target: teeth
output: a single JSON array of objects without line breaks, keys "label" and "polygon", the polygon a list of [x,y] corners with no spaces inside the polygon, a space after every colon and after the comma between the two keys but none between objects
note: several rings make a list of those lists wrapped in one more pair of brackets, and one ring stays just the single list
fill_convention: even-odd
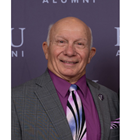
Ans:
[{"label": "teeth", "polygon": [[63,61],[66,63],[70,63],[68,64],[73,63],[74,65],[74,62]]},{"label": "teeth", "polygon": [[71,64],[76,64],[78,62],[72,62],[60,60],[61,62]]}]

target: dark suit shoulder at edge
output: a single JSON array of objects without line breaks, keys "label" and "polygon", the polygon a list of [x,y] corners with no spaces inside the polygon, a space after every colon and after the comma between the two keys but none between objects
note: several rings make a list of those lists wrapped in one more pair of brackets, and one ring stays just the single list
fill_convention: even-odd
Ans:
[{"label": "dark suit shoulder at edge", "polygon": [[24,90],[29,88],[33,90],[34,90],[34,89],[36,86],[36,80],[37,82],[40,78],[41,80],[44,75],[43,73],[41,76],[37,77],[26,82],[18,86],[12,88],[12,95],[18,94],[21,93],[19,94],[23,93]]},{"label": "dark suit shoulder at edge", "polygon": [[100,92],[105,94],[111,97],[116,97],[114,98],[118,97],[118,93],[117,93],[110,89],[98,83],[96,83],[89,79],[87,79],[87,82],[93,86]]},{"label": "dark suit shoulder at edge", "polygon": [[34,86],[36,83],[36,81],[40,81],[38,80],[43,79],[44,75],[45,77],[47,72],[46,72],[41,75],[37,77],[26,82],[22,84],[12,88],[14,90],[19,89],[25,86]]},{"label": "dark suit shoulder at edge", "polygon": [[22,84],[12,88],[14,90],[20,89],[24,87],[25,86],[30,86],[34,85],[37,78],[33,78],[35,79],[32,79]]}]

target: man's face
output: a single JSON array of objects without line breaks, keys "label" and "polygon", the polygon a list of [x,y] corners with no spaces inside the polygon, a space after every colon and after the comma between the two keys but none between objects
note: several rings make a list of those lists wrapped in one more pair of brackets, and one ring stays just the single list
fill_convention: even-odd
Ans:
[{"label": "man's face", "polygon": [[95,49],[94,52],[92,49],[90,52],[89,42],[87,41],[91,39],[88,38],[88,33],[86,27],[85,29],[84,25],[76,23],[75,24],[67,22],[65,22],[60,24],[59,24],[53,28],[50,38],[50,43],[49,47],[45,46],[47,47],[47,52],[46,59],[48,59],[48,68],[55,74],[63,79],[64,79],[68,81],[71,79],[75,78],[76,81],[82,76],[85,74],[85,69],[88,62],[89,64],[93,52],[95,53]]}]

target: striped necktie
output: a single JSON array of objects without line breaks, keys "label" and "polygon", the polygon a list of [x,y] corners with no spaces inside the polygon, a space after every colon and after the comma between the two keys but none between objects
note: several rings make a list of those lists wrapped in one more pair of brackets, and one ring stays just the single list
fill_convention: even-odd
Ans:
[{"label": "striped necktie", "polygon": [[66,117],[68,121],[72,134],[73,138],[73,140],[86,140],[86,133],[87,135],[86,128],[86,124],[84,111],[82,103],[80,98],[76,90],[77,90],[77,86],[73,84],[74,85],[71,85],[69,89],[70,93],[70,94],[68,98],[66,112]]}]

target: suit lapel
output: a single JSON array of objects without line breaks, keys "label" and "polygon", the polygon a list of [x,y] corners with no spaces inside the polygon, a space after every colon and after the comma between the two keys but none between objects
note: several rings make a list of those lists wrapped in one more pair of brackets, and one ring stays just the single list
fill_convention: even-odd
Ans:
[{"label": "suit lapel", "polygon": [[[47,70],[36,82],[37,86],[37,88],[35,92],[36,96],[37,96],[46,112],[46,113],[55,129],[57,133],[61,140],[66,140],[64,139],[71,140],[72,140],[72,137],[70,129],[64,112],[60,101],[54,86],[49,74]],[[111,123],[110,116],[108,106],[107,98],[105,94],[99,91],[99,86],[98,86],[94,83],[88,80],[87,81],[88,85],[93,97],[94,102],[98,113],[101,126],[101,140],[103,140],[108,139],[110,128],[110,121]],[[103,101],[99,100],[98,95],[101,94],[104,96],[104,100]]]},{"label": "suit lapel", "polygon": [[[93,97],[94,102],[97,110],[100,122],[101,128],[101,140],[103,140],[108,139],[110,130],[110,121],[111,123],[110,115],[109,111],[108,102],[107,98],[105,94],[99,91],[99,89],[100,87],[96,84],[88,80],[87,81],[88,85]],[[104,96],[104,100],[103,101],[98,98],[98,95],[101,94]]]},{"label": "suit lapel", "polygon": [[35,92],[35,93],[40,101],[46,112],[51,122],[56,130],[57,133],[61,140],[66,140],[64,139],[71,140],[72,140],[71,130],[70,129],[67,121],[66,118],[65,114],[60,101],[54,86],[49,74],[47,70],[46,73],[39,78],[36,83],[38,86],[36,91]]}]

